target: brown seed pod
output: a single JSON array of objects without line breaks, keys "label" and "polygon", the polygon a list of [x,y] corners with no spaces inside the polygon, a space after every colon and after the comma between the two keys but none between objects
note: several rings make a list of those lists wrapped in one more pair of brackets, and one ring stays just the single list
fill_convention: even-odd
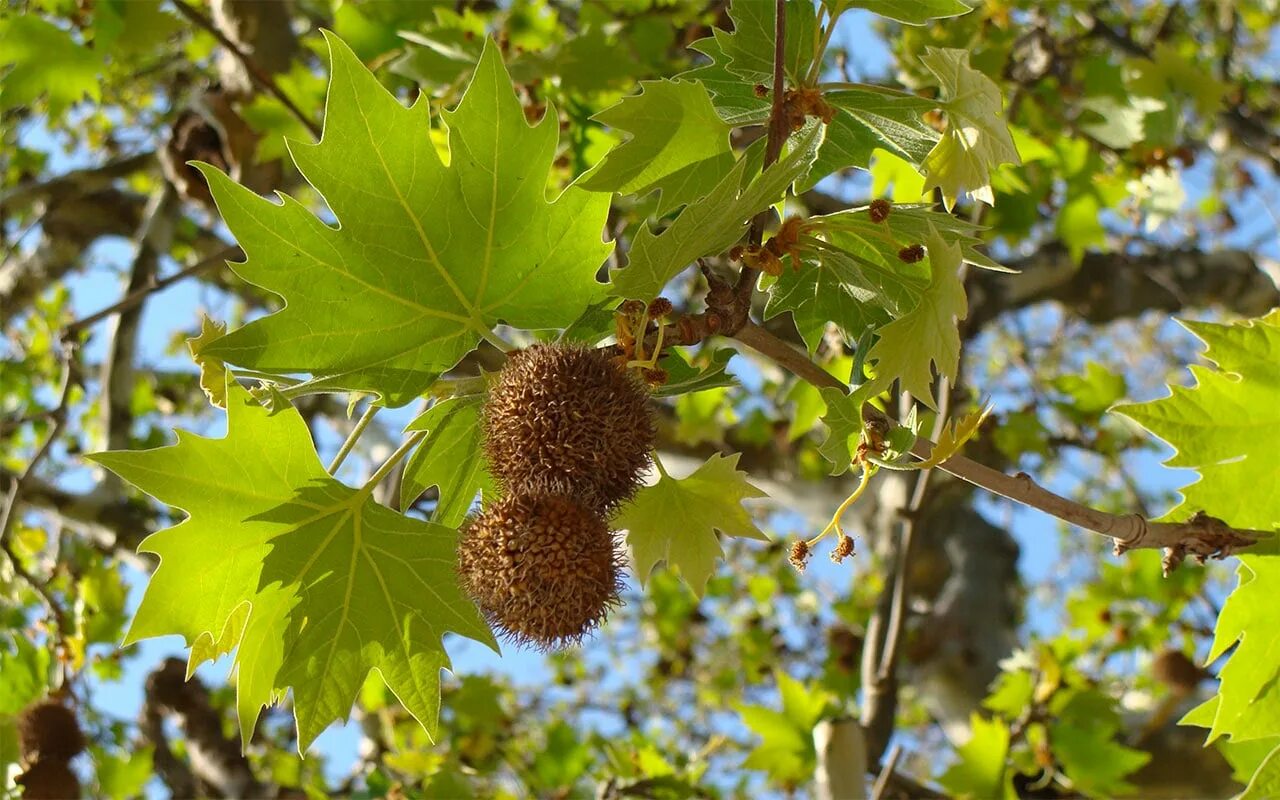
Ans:
[{"label": "brown seed pod", "polygon": [[922,245],[918,244],[912,244],[912,245],[899,249],[898,258],[905,263],[915,263],[921,261],[925,256],[925,251]]},{"label": "brown seed pod", "polygon": [[16,778],[16,783],[23,787],[22,797],[26,800],[64,800],[81,797],[81,785],[65,760],[46,760],[42,759],[30,765],[24,773]]},{"label": "brown seed pod", "polygon": [[47,700],[28,707],[19,715],[18,724],[21,753],[26,761],[48,760],[69,761],[85,749],[85,740],[74,712],[57,701]]},{"label": "brown seed pod", "polygon": [[1153,675],[1177,694],[1184,695],[1191,693],[1205,677],[1205,672],[1181,651],[1173,649],[1164,649],[1156,656],[1152,664]]},{"label": "brown seed pod", "polygon": [[794,568],[799,572],[804,573],[808,560],[811,554],[811,549],[807,541],[803,539],[799,539],[792,543],[789,552],[789,561]]},{"label": "brown seed pod", "polygon": [[507,494],[543,493],[573,494],[603,513],[634,495],[648,466],[656,434],[648,391],[640,378],[611,359],[606,351],[571,345],[536,345],[511,356],[492,389],[484,410],[484,444],[491,471]]},{"label": "brown seed pod", "polygon": [[575,644],[601,624],[613,608],[621,604],[623,551],[602,515],[569,496],[515,494],[492,504],[466,525],[459,547],[459,572],[463,588],[493,625],[508,639],[522,646],[550,649]]},{"label": "brown seed pod", "polygon": [[666,316],[672,312],[673,308],[673,303],[668,299],[663,297],[659,297],[649,302],[647,310],[649,319],[656,320]]},{"label": "brown seed pod", "polygon": [[883,223],[888,217],[892,208],[892,202],[885,198],[877,198],[871,202],[868,210],[868,214],[871,221],[875,223]]}]

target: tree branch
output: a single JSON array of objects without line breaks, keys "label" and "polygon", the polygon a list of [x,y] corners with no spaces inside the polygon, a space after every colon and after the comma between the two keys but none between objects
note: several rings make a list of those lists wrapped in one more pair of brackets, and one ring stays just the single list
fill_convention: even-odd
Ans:
[{"label": "tree branch", "polygon": [[[186,679],[186,663],[180,659],[168,657],[163,664],[149,675],[146,684],[146,699],[143,711],[144,719],[153,714],[171,713],[176,716],[186,737],[186,749],[190,757],[190,772],[220,797],[239,798],[264,796],[264,787],[257,779],[238,742],[223,735],[222,715],[211,705],[208,690],[198,678]],[[181,776],[181,771],[174,771],[173,776]]]},{"label": "tree branch", "polygon": [[8,557],[15,573],[31,586],[41,597],[57,624],[59,639],[71,630],[68,615],[42,582],[26,571],[10,544],[9,534],[24,493],[41,463],[50,453],[54,444],[65,427],[72,388],[78,380],[75,348],[64,344],[62,377],[57,404],[47,415],[50,425],[46,437],[21,474],[11,481],[7,490],[4,505],[0,512],[0,548]]},{"label": "tree branch", "polygon": [[170,0],[176,9],[186,18],[213,36],[240,61],[253,81],[262,89],[274,97],[318,140],[322,137],[320,127],[299,108],[280,88],[272,77],[207,17],[183,0]]},{"label": "tree branch", "polygon": [[[1268,535],[1260,531],[1234,528],[1202,512],[1181,523],[1153,523],[1140,514],[1118,515],[1085,506],[1049,491],[1038,484],[1026,472],[1010,476],[958,454],[943,462],[939,468],[982,489],[1046,513],[1071,524],[1112,539],[1117,553],[1135,549],[1165,549],[1165,572],[1175,568],[1188,554],[1201,559],[1224,558]],[[849,392],[845,384],[813,363],[805,356],[753,323],[749,323],[735,333],[734,338],[815,386]],[[911,450],[911,454],[922,460],[930,457],[935,443],[919,437]],[[868,404],[863,407],[863,414],[869,420],[889,423],[884,413]]]},{"label": "tree branch", "polygon": [[63,330],[63,337],[72,336],[87,329],[108,316],[125,311],[134,307],[151,295],[162,291],[173,285],[241,254],[241,250],[238,245],[229,245],[174,274],[163,279],[153,280],[147,285],[140,286],[117,302],[85,317],[68,324]]}]

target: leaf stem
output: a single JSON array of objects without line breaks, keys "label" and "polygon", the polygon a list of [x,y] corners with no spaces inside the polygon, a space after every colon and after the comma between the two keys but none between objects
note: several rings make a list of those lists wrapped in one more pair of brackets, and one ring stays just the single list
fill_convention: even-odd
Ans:
[{"label": "leaf stem", "polygon": [[498,336],[490,329],[477,322],[475,328],[480,334],[483,339],[504,353],[509,353],[516,349],[515,346]]},{"label": "leaf stem", "polygon": [[353,449],[358,440],[372,421],[374,417],[382,408],[375,403],[371,403],[352,429],[338,452],[330,464],[327,471],[332,475],[336,473],[339,468]]},{"label": "leaf stem", "polygon": [[652,451],[652,460],[656,470],[661,478],[668,479],[671,477],[670,476],[664,467],[659,457],[657,450]]},{"label": "leaf stem", "polygon": [[862,495],[869,484],[873,469],[864,463],[858,485],[845,501],[838,507],[831,520],[821,533],[806,543],[812,547],[820,542],[834,529],[841,537],[845,534],[840,522],[844,514]]},{"label": "leaf stem", "polygon": [[420,431],[412,434],[378,469],[361,488],[358,493],[367,497],[380,482],[387,477],[399,462],[416,446],[426,438],[428,431]]}]

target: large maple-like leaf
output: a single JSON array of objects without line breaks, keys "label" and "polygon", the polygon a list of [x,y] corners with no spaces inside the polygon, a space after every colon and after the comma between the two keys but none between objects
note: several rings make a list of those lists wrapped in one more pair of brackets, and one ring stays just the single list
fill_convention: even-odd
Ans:
[{"label": "large maple-like leaf", "polygon": [[464,354],[499,321],[525,328],[558,327],[572,323],[602,290],[594,277],[610,248],[600,240],[610,197],[572,187],[550,202],[545,195],[558,134],[554,112],[530,128],[495,46],[488,43],[461,103],[444,117],[449,126],[450,163],[443,163],[430,136],[430,111],[424,99],[408,109],[386,90],[341,41],[327,34],[332,67],[323,137],[317,145],[290,144],[292,158],[306,178],[324,197],[340,225],[330,227],[289,196],[280,205],[260,197],[211,167],[202,166],[222,215],[248,257],[232,268],[245,279],[284,297],[286,307],[207,346],[203,353],[238,365],[274,372],[304,372],[331,378],[326,385],[380,393],[392,405],[405,403]]},{"label": "large maple-like leaf", "polygon": [[960,16],[968,13],[972,10],[971,6],[959,0],[827,0],[828,5],[839,11],[849,7],[866,9],[882,16],[911,25],[923,25],[932,20]]},{"label": "large maple-like leaf", "polygon": [[[1280,429],[1280,310],[1261,319],[1236,324],[1182,323],[1208,345],[1207,356],[1218,368],[1191,366],[1195,386],[1171,388],[1171,396],[1143,404],[1117,407],[1116,411],[1130,417],[1175,448],[1168,465],[1199,470],[1200,480],[1182,489],[1183,503],[1167,515],[1172,519],[1183,519],[1201,510],[1243,529],[1273,530],[1280,526],[1280,452],[1277,448],[1277,433]],[[1210,728],[1210,738],[1229,734],[1234,740],[1273,736],[1280,723],[1280,616],[1275,614],[1275,599],[1280,590],[1280,545],[1273,539],[1240,556],[1239,583],[1222,608],[1209,658],[1210,663],[1236,646],[1220,673],[1220,693],[1190,713],[1185,721]]]},{"label": "large maple-like leaf", "polygon": [[766,495],[745,479],[745,474],[737,470],[738,453],[731,456],[714,455],[688,477],[679,479],[663,474],[657,484],[640,490],[633,502],[625,506],[616,524],[627,531],[634,558],[637,577],[643,583],[659,560],[677,568],[695,593],[701,596],[714,569],[715,561],[724,554],[714,531],[737,537],[768,541],[766,537],[754,523],[740,501]]},{"label": "large maple-like leaf", "polygon": [[177,445],[144,451],[102,453],[89,457],[150,494],[189,513],[188,520],[148,537],[140,548],[161,558],[124,642],[179,633],[192,648],[191,666],[236,650],[237,705],[242,735],[247,742],[262,707],[292,690],[301,750],[330,723],[347,718],[358,691],[369,672],[376,669],[408,711],[434,736],[438,718],[440,669],[450,664],[441,639],[448,630],[496,647],[492,634],[472,603],[462,595],[456,576],[455,530],[405,517],[373,502],[368,491],[351,489],[328,476],[317,457],[305,421],[292,407],[273,415],[232,382],[227,395],[228,435],[212,440],[180,431]]},{"label": "large maple-like leaf", "polygon": [[702,201],[686,208],[677,219],[658,236],[644,227],[635,235],[627,267],[610,272],[614,293],[623,297],[649,300],[657,296],[668,282],[700,257],[723,251],[742,237],[752,216],[781,198],[788,186],[811,164],[821,140],[820,126],[813,125],[792,137],[792,151],[753,178],[748,180],[749,170],[758,166],[758,161],[744,156]]},{"label": "large maple-like leaf", "polygon": [[887,324],[878,331],[879,338],[867,354],[868,361],[876,363],[876,377],[858,390],[860,400],[885,388],[898,378],[901,387],[932,408],[936,408],[932,386],[934,366],[940,375],[955,377],[959,364],[960,342],[957,322],[967,317],[967,303],[963,285],[957,273],[963,258],[960,243],[950,243],[932,228],[925,240],[931,268],[930,281],[917,306],[911,311]]},{"label": "large maple-like leaf", "polygon": [[595,115],[594,120],[631,134],[631,139],[612,150],[597,169],[581,182],[581,187],[592,190],[642,194],[654,189],[662,191],[656,211],[659,215],[702,196],[735,165],[729,141],[730,126],[718,116],[705,87],[696,81],[685,80],[641,82],[642,91]]},{"label": "large maple-like leaf", "polygon": [[947,112],[948,124],[942,138],[928,156],[922,166],[927,178],[925,189],[940,187],[947,209],[951,208],[960,194],[965,192],[989,205],[995,205],[990,183],[990,171],[1002,163],[1021,164],[1020,158],[1004,120],[1001,95],[998,86],[985,75],[969,66],[968,50],[929,47],[921,60],[937,79],[944,95],[942,106]]}]

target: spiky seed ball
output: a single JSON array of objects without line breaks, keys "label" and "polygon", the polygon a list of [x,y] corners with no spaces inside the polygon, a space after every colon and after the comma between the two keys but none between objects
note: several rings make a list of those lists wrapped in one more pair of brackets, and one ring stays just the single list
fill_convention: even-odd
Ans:
[{"label": "spiky seed ball", "polygon": [[21,751],[25,761],[48,760],[69,761],[85,749],[85,740],[74,712],[57,701],[47,700],[28,707],[19,716],[18,725]]},{"label": "spiky seed ball", "polygon": [[1191,694],[1205,677],[1205,672],[1181,651],[1170,648],[1160,651],[1153,661],[1152,670],[1155,677],[1179,695]]},{"label": "spiky seed ball", "polygon": [[623,552],[603,516],[570,496],[514,494],[491,504],[466,526],[459,548],[459,570],[462,586],[496,629],[518,644],[550,649],[574,643],[599,626],[621,600]]},{"label": "spiky seed ball", "polygon": [[510,356],[486,402],[484,416],[484,445],[491,471],[506,493],[546,493],[573,494],[603,513],[634,495],[648,466],[656,432],[647,389],[638,376],[613,360],[606,351],[574,345],[538,344]]},{"label": "spiky seed ball", "polygon": [[30,765],[24,773],[16,778],[16,783],[23,787],[22,797],[26,800],[68,800],[81,797],[81,785],[65,760],[45,760],[41,759]]}]

